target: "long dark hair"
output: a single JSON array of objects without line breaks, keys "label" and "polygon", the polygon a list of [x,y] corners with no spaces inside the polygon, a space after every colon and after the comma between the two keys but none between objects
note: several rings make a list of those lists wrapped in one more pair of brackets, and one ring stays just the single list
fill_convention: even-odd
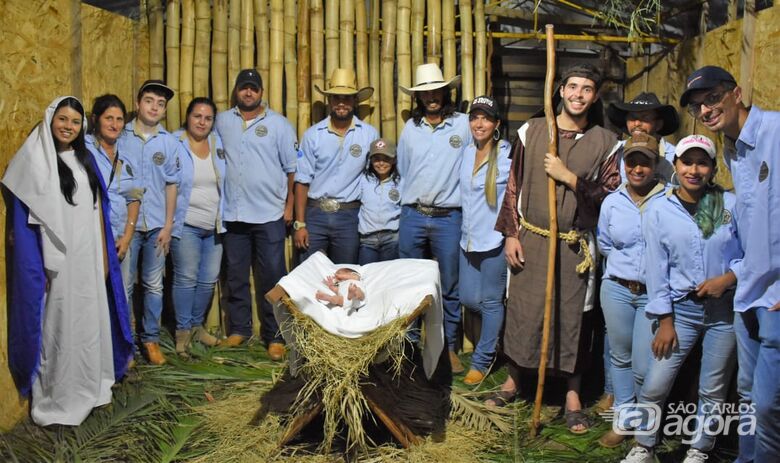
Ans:
[{"label": "long dark hair", "polygon": [[[185,130],[188,130],[188,120],[189,116],[193,111],[195,106],[199,104],[205,104],[211,107],[214,117],[214,123],[216,123],[217,109],[215,104],[210,98],[206,97],[194,97],[187,107],[185,117],[182,126]],[[212,132],[214,127],[212,125]]]},{"label": "long dark hair", "polygon": [[111,107],[115,107],[120,109],[125,120],[127,123],[127,113],[125,105],[117,95],[111,94],[106,94],[99,96],[94,99],[91,114],[91,124],[90,133],[96,136],[99,136],[99,125],[98,121],[102,114]]},{"label": "long dark hair", "polygon": [[[82,122],[82,128],[75,139],[71,144],[77,160],[83,167],[88,177],[94,205],[97,201],[97,193],[99,182],[97,174],[94,167],[90,153],[86,149],[83,126]],[[57,166],[61,191],[67,202],[72,205],[76,205],[73,201],[73,194],[76,188],[76,184],[72,170],[67,166],[61,158],[58,152],[57,157]],[[75,110],[81,115],[83,122],[85,114],[82,104],[76,99],[72,97],[62,99],[55,109],[55,113],[66,106]],[[57,149],[56,140],[54,140],[55,146],[55,152]]]},{"label": "long dark hair", "polygon": [[[451,93],[449,87],[445,87],[443,92],[442,107],[442,119],[446,119],[452,116],[456,110],[456,106],[451,97]],[[410,113],[415,125],[419,126],[426,113],[425,108],[420,97],[416,93],[415,96],[416,105]]]}]

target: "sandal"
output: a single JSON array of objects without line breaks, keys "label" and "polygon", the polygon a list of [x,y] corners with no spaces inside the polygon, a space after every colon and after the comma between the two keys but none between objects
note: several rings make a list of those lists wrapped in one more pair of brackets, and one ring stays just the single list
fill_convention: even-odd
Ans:
[{"label": "sandal", "polygon": [[[491,407],[496,407],[500,408],[505,407],[510,404],[514,402],[518,399],[518,392],[502,391],[497,391],[488,395],[483,402],[484,405]],[[487,401],[492,401],[494,404],[488,404]]]},{"label": "sandal", "polygon": [[[588,432],[591,425],[590,418],[581,410],[571,411],[573,410],[566,410],[564,414],[564,418],[568,429],[572,434],[579,435],[584,434]],[[575,430],[574,427],[579,425],[585,426],[583,430]]]}]

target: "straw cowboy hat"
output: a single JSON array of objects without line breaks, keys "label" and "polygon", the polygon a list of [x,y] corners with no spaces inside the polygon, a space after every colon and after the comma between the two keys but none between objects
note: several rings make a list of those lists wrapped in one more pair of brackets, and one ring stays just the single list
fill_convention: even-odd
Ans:
[{"label": "straw cowboy hat", "polygon": [[401,90],[408,94],[424,91],[433,90],[445,87],[456,87],[460,82],[461,76],[457,75],[448,81],[445,81],[441,70],[437,64],[433,63],[428,63],[417,66],[415,73],[415,86],[408,88],[399,85]]},{"label": "straw cowboy hat", "polygon": [[623,132],[627,132],[626,119],[628,113],[651,110],[657,110],[659,116],[663,121],[662,127],[657,131],[658,135],[663,136],[676,132],[679,126],[679,116],[674,106],[662,104],[658,98],[654,93],[643,92],[627,103],[620,102],[616,102],[610,105],[607,110],[607,115],[612,123],[616,127],[620,128]]},{"label": "straw cowboy hat", "polygon": [[320,89],[315,83],[314,87],[317,91],[327,96],[334,95],[356,95],[358,101],[362,101],[370,97],[373,93],[374,89],[371,87],[365,87],[358,90],[355,73],[352,69],[337,68],[333,70],[331,77],[328,82],[328,87],[324,90]]}]

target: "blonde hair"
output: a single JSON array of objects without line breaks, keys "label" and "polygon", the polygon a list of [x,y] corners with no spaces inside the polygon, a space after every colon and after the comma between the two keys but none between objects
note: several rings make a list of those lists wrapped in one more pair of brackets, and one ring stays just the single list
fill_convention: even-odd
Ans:
[{"label": "blonde hair", "polygon": [[487,202],[490,207],[495,208],[497,205],[497,189],[496,185],[498,174],[498,164],[497,159],[500,140],[491,139],[492,147],[488,156],[485,184],[485,197]]}]

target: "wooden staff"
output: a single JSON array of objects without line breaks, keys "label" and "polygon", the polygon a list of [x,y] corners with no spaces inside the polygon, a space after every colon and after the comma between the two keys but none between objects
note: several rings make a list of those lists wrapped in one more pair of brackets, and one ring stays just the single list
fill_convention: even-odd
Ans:
[{"label": "wooden staff", "polygon": [[[557,248],[557,239],[558,233],[556,183],[554,179],[548,176],[548,197],[549,227],[547,275],[543,327],[537,388],[532,418],[531,436],[536,436],[540,423],[540,418],[547,363],[553,298],[555,286],[555,267]],[[546,30],[547,64],[545,82],[544,109],[549,139],[548,150],[553,156],[557,156],[557,128],[555,110],[553,106],[553,101],[555,70],[555,45],[553,25],[547,24]]]}]

